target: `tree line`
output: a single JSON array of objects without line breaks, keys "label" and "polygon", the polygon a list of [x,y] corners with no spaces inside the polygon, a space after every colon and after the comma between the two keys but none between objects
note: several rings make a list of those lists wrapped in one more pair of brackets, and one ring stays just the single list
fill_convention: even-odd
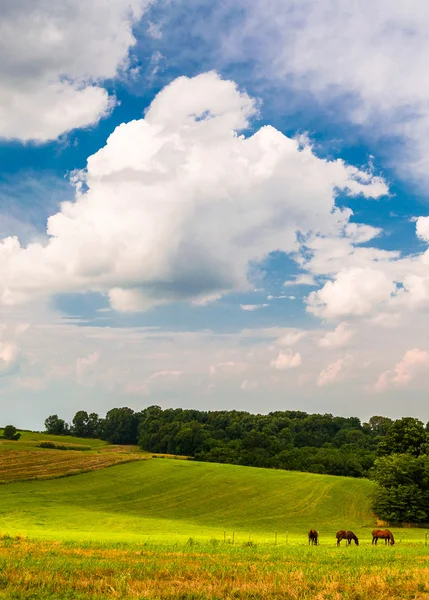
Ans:
[{"label": "tree line", "polygon": [[372,416],[366,424],[355,417],[337,417],[330,414],[310,414],[300,411],[277,411],[264,415],[238,411],[205,411],[178,409],[162,409],[158,406],[151,406],[137,413],[128,407],[111,409],[103,419],[95,413],[78,411],[69,425],[55,414],[45,420],[46,432],[53,434],[99,438],[114,444],[138,444],[142,449],[155,453],[164,453],[190,456],[194,460],[356,477],[368,477],[378,483],[373,501],[376,514],[390,522],[411,522],[416,523],[429,521],[429,428],[417,419],[407,417],[394,421],[384,416]]}]

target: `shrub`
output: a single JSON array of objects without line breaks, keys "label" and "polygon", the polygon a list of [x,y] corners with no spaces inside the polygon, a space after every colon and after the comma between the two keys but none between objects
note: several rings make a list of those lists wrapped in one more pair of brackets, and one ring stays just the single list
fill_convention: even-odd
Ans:
[{"label": "shrub", "polygon": [[43,441],[37,446],[41,448],[55,449],[56,447],[56,445],[51,441]]},{"label": "shrub", "polygon": [[18,441],[21,436],[21,435],[17,430],[15,426],[11,425],[8,425],[4,428],[3,433],[3,438],[9,440]]},{"label": "shrub", "polygon": [[55,444],[54,442],[50,441],[42,441],[38,446],[38,447],[48,449],[64,450],[83,451],[87,451],[91,450],[91,447],[87,446],[70,446],[59,444]]}]

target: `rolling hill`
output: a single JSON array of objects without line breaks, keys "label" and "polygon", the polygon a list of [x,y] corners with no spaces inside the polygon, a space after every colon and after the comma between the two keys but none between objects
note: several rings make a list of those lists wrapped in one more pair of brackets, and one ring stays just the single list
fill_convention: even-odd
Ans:
[{"label": "rolling hill", "polygon": [[341,528],[350,528],[359,531],[361,527],[370,527],[375,523],[369,507],[369,495],[374,485],[367,480],[188,461],[152,459],[124,464],[105,469],[52,480],[19,482],[0,486],[0,529],[11,534],[23,534],[31,537],[57,539],[140,541],[164,541],[185,540],[190,537],[201,539],[231,537],[234,531],[235,539],[273,540],[276,530],[280,540],[305,539],[306,532],[311,526],[319,529],[322,539]]},{"label": "rolling hill", "polygon": [[[82,438],[70,436],[59,436],[41,433],[23,431],[18,441],[11,441],[0,438],[0,484],[26,480],[43,479],[48,479],[72,475],[84,472],[102,469],[117,464],[149,458],[153,455],[143,451],[137,446],[125,446],[111,445],[101,440]],[[51,444],[50,448],[40,447],[47,443]]]}]

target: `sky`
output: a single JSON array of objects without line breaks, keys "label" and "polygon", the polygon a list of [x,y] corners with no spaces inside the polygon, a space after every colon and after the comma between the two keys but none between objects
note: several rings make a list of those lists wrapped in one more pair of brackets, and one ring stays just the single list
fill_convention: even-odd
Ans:
[{"label": "sky", "polygon": [[298,410],[348,416],[413,416],[428,421],[429,323],[429,35],[429,5],[421,0],[219,0],[77,0],[0,2],[0,242],[0,381],[1,423],[42,430],[44,418],[54,413],[69,421],[79,409],[104,415],[111,407],[128,406],[136,410],[152,405],[210,410],[238,409],[264,413],[279,410]]}]

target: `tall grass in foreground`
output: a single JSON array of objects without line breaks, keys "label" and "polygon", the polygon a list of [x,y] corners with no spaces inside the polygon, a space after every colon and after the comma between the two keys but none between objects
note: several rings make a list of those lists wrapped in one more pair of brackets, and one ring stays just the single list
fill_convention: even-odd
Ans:
[{"label": "tall grass in foreground", "polygon": [[292,547],[234,546],[215,540],[201,545],[191,540],[186,544],[163,546],[148,544],[82,544],[66,542],[43,542],[5,536],[0,541],[0,598],[29,599],[59,599],[94,600],[110,598],[129,600],[148,598],[152,600],[259,599],[344,599],[355,600],[371,598],[384,599],[400,598],[418,600],[429,597],[429,558],[427,550],[423,545],[404,545],[397,547],[310,547],[305,545]]}]

